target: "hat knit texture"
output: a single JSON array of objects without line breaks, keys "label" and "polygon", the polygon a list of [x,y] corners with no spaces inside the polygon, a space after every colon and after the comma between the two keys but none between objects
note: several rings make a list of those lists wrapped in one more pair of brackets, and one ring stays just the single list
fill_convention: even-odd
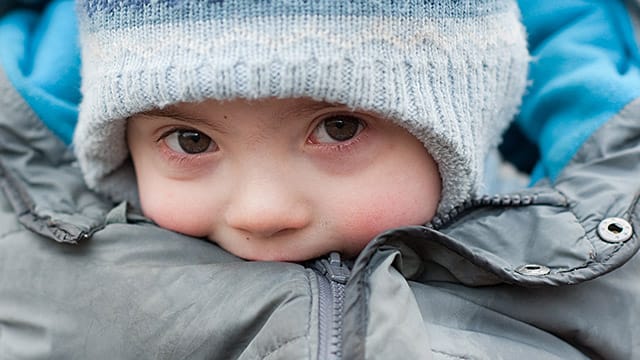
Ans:
[{"label": "hat knit texture", "polygon": [[248,0],[244,1],[216,0],[78,0],[82,58],[82,101],[73,146],[88,185],[116,201],[138,202],[134,174],[126,143],[126,119],[134,114],[180,102],[240,98],[248,99],[309,97],[378,113],[405,128],[422,142],[437,163],[444,184],[438,212],[447,211],[481,191],[483,164],[490,148],[497,145],[502,132],[517,110],[525,87],[528,59],[524,30],[516,2],[509,0]]}]

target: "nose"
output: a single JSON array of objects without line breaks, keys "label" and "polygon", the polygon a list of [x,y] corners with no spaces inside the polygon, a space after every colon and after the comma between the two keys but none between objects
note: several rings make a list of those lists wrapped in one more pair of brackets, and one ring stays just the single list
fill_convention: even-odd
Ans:
[{"label": "nose", "polygon": [[232,228],[252,237],[267,238],[303,229],[308,226],[311,220],[311,213],[302,193],[296,190],[287,183],[286,179],[276,178],[263,178],[259,179],[250,179],[236,184],[235,188],[225,214],[225,222]]}]

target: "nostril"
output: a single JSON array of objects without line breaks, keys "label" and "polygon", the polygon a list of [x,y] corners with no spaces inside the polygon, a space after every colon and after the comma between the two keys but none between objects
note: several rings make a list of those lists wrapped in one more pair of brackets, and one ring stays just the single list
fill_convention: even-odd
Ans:
[{"label": "nostril", "polygon": [[244,237],[249,241],[258,238],[268,238],[280,236],[287,236],[307,227],[310,223],[310,217],[307,211],[288,212],[272,211],[274,212],[262,211],[252,211],[248,209],[244,211],[231,211],[226,214],[226,222],[228,226],[244,233]]},{"label": "nostril", "polygon": [[244,224],[240,225],[230,225],[235,229],[249,235],[244,235],[245,240],[250,241],[258,239],[262,239],[279,237],[291,235],[295,233],[301,229],[300,227],[292,228],[294,227],[277,226],[279,225],[270,226],[251,224]]}]

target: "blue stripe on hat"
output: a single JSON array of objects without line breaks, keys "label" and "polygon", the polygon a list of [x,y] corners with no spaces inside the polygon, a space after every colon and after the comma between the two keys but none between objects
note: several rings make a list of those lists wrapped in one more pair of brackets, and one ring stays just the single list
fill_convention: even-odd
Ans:
[{"label": "blue stripe on hat", "polygon": [[[451,0],[447,1],[427,0],[410,0],[406,1],[388,0],[316,0],[312,1],[290,0],[264,0],[248,2],[217,0],[162,0],[152,3],[148,0],[87,0],[81,2],[82,8],[93,21],[99,21],[99,26],[102,30],[149,23],[160,23],[185,20],[196,21],[227,18],[231,16],[238,17],[282,16],[310,15],[315,16],[401,16],[464,18],[482,16],[507,10],[509,2],[498,0]],[[158,10],[163,11],[163,15],[159,17]],[[114,14],[118,14],[118,18],[113,18]],[[150,7],[155,12],[149,12]]]}]

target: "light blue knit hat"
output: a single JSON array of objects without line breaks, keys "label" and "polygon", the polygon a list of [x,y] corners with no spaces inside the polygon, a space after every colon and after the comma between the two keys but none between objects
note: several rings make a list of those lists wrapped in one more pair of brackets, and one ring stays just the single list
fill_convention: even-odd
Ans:
[{"label": "light blue knit hat", "polygon": [[509,0],[405,0],[207,0],[80,0],[78,4],[82,54],[82,103],[73,143],[88,186],[117,200],[137,201],[135,180],[125,140],[125,120],[133,114],[179,102],[207,99],[308,97],[376,112],[401,125],[423,142],[438,164],[443,183],[443,190],[439,211],[446,211],[481,191],[483,164],[489,149],[497,144],[503,130],[518,108],[525,85],[528,59],[524,32],[516,2]]}]

